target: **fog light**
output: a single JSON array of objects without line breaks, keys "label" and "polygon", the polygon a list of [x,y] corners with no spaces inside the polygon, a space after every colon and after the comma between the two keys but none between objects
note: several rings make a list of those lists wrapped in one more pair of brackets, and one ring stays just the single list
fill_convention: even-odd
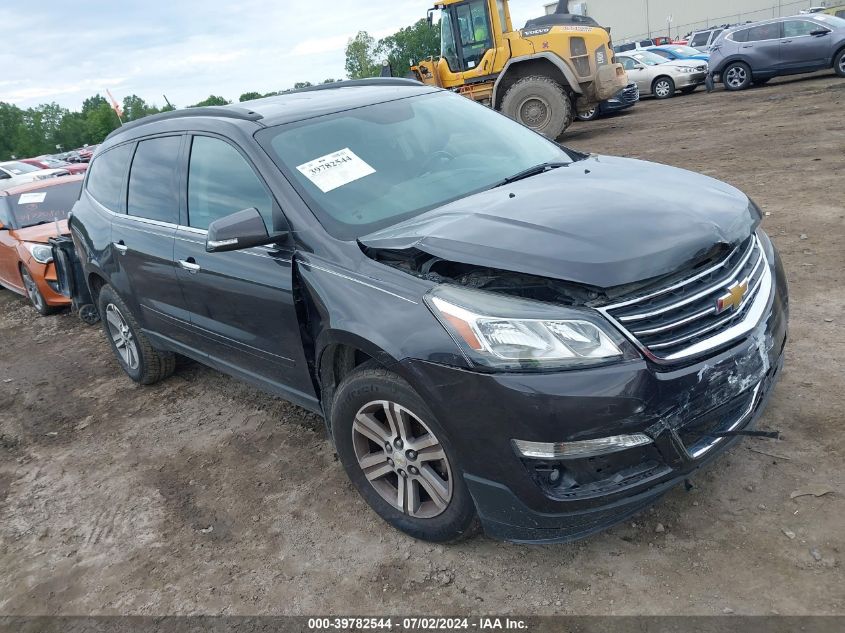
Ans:
[{"label": "fog light", "polygon": [[622,435],[579,441],[560,443],[547,443],[518,440],[512,440],[515,449],[522,457],[534,459],[546,459],[550,460],[582,458],[612,453],[651,443],[652,439],[641,433],[626,435]]}]

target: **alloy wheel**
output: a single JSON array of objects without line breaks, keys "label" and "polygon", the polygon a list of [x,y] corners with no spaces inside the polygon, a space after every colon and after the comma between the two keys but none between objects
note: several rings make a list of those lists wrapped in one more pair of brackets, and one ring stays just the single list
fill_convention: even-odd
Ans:
[{"label": "alloy wheel", "polygon": [[845,55],[844,55],[840,58],[839,63],[839,68],[841,72],[841,73],[845,74]]},{"label": "alloy wheel", "polygon": [[374,401],[363,406],[356,415],[352,427],[353,448],[359,465],[368,481],[383,499],[405,514],[417,518],[433,518],[445,512],[453,496],[453,479],[450,465],[444,449],[430,428],[415,413],[392,401]]},{"label": "alloy wheel", "polygon": [[747,82],[747,73],[745,69],[739,66],[735,66],[728,70],[726,74],[725,80],[730,87],[735,88],[740,88]]},{"label": "alloy wheel", "polygon": [[26,291],[29,298],[37,310],[41,312],[45,309],[44,300],[40,293],[36,284],[26,268],[22,268],[21,273]]},{"label": "alloy wheel", "polygon": [[518,109],[519,119],[525,125],[533,129],[541,129],[547,125],[551,117],[551,109],[548,103],[543,99],[537,96],[533,96],[523,100]]},{"label": "alloy wheel", "polygon": [[106,323],[116,349],[121,358],[128,367],[133,370],[137,369],[139,365],[139,355],[136,343],[131,331],[125,319],[117,307],[113,304],[109,303],[106,308]]},{"label": "alloy wheel", "polygon": [[671,93],[671,88],[667,80],[662,80],[655,85],[655,93],[657,97],[663,98],[667,97]]}]

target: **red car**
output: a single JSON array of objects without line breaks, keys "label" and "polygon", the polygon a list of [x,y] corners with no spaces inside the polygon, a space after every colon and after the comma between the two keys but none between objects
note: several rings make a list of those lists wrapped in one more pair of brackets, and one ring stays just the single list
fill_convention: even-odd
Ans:
[{"label": "red car", "polygon": [[88,167],[88,163],[70,163],[47,156],[25,159],[19,161],[44,169],[65,169],[71,174],[75,174],[84,173]]}]

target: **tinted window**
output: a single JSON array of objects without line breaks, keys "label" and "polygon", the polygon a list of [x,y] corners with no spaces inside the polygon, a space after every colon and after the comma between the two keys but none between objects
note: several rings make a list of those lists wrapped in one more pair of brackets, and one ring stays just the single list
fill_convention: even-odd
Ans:
[{"label": "tinted window", "polygon": [[749,31],[748,29],[744,29],[735,32],[730,35],[729,38],[734,41],[740,43],[748,41]]},{"label": "tinted window", "polygon": [[783,37],[793,37],[808,36],[813,32],[825,28],[812,22],[801,20],[791,20],[783,23],[784,31]]},{"label": "tinted window", "polygon": [[212,221],[247,208],[257,208],[263,217],[268,230],[272,230],[272,199],[251,167],[237,150],[226,142],[215,138],[196,136],[192,144],[188,182],[188,205],[189,223],[191,227],[206,229]]},{"label": "tinted window", "polygon": [[82,184],[80,180],[59,185],[44,187],[39,190],[30,190],[25,193],[9,196],[8,202],[11,209],[12,223],[15,228],[22,228],[66,219],[75,202],[78,200]]},{"label": "tinted window", "polygon": [[129,144],[117,147],[99,155],[89,167],[86,185],[87,191],[101,204],[115,212],[123,212],[123,206],[121,202],[123,181],[128,165],[133,145]]},{"label": "tinted window", "polygon": [[765,24],[748,29],[748,41],[751,42],[778,39],[780,38],[780,23],[772,23],[768,24]]},{"label": "tinted window", "polygon": [[710,32],[703,32],[695,35],[693,39],[689,44],[694,47],[706,45],[709,39]]},{"label": "tinted window", "polygon": [[135,153],[130,173],[127,203],[127,211],[128,215],[177,224],[179,212],[178,177],[178,155],[181,138],[177,136],[152,139],[140,142]]}]

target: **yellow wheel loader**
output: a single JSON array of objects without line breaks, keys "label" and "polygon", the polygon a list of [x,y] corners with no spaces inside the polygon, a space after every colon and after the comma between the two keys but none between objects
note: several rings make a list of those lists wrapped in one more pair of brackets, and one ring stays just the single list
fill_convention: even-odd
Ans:
[{"label": "yellow wheel loader", "polygon": [[523,29],[514,32],[507,0],[440,0],[428,13],[429,22],[433,23],[433,12],[440,11],[441,39],[441,56],[418,62],[411,69],[413,76],[424,83],[452,90],[495,109],[552,139],[556,138],[571,124],[576,112],[587,112],[625,87],[628,81],[623,67],[614,61],[609,31],[588,17],[568,14],[568,0],[561,0],[555,13],[529,21]]}]

